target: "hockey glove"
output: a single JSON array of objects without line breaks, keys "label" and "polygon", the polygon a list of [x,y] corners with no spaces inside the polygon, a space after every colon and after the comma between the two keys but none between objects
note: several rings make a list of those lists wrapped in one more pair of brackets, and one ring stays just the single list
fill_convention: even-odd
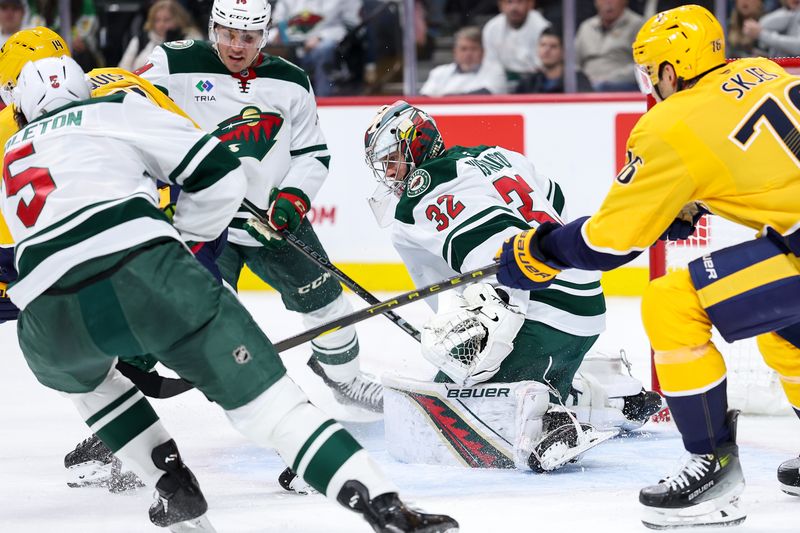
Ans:
[{"label": "hockey glove", "polygon": [[17,273],[13,264],[14,252],[13,248],[0,248],[0,323],[17,319],[19,311],[17,307],[12,303],[6,292],[7,285],[17,279]]},{"label": "hockey glove", "polygon": [[694,233],[698,222],[702,216],[709,213],[703,206],[696,202],[692,202],[683,207],[674,220],[659,238],[659,240],[666,241],[674,241],[686,239]]},{"label": "hockey glove", "polygon": [[290,232],[294,232],[300,225],[309,210],[310,202],[309,198],[301,189],[291,187],[281,189],[273,188],[269,197],[269,206],[267,210],[267,215],[269,223],[272,227],[278,230],[288,229]]},{"label": "hockey glove", "polygon": [[500,262],[497,278],[498,282],[504,286],[526,290],[536,290],[543,289],[550,285],[560,270],[548,265],[539,244],[540,232],[544,234],[558,226],[554,224],[544,223],[539,228],[527,230],[505,241],[495,258]]}]

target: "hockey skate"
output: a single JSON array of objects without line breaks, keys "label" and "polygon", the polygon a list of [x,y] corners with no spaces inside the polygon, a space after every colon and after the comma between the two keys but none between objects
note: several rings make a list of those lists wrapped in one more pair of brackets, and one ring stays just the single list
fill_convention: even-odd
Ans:
[{"label": "hockey skate", "polygon": [[370,375],[360,372],[351,380],[346,382],[338,382],[329,378],[316,358],[312,357],[307,363],[313,372],[319,376],[332,391],[337,401],[344,405],[354,405],[372,412],[383,413],[383,386]]},{"label": "hockey skate", "polygon": [[800,496],[800,457],[798,457],[787,461],[781,464],[778,469],[777,475],[782,491],[788,494],[796,496]]},{"label": "hockey skate", "polygon": [[281,487],[286,491],[302,495],[306,495],[318,492],[307,483],[290,468],[292,467],[287,467],[279,476],[278,481]]},{"label": "hockey skate", "polygon": [[116,493],[145,486],[141,480],[131,471],[122,472],[122,464],[96,435],[92,435],[77,445],[75,449],[67,454],[64,459],[64,465],[68,472],[68,486],[74,488],[91,486],[107,488],[111,492]]},{"label": "hockey skate", "polygon": [[612,438],[618,434],[617,430],[600,431],[589,424],[583,423],[578,423],[573,414],[558,408],[552,408],[543,416],[542,423],[543,427],[541,439],[534,446],[533,450],[528,458],[528,465],[534,472],[541,473],[555,470],[567,464],[578,461],[585,452],[603,442]]},{"label": "hockey skate", "polygon": [[646,527],[659,530],[678,528],[708,526],[731,526],[739,524],[745,520],[746,515],[738,506],[739,495],[743,492],[745,484],[739,460],[736,442],[736,420],[740,411],[733,410],[728,412],[728,424],[731,434],[731,440],[717,448],[714,453],[702,455],[690,454],[677,473],[662,480],[656,485],[643,488],[640,492],[639,502],[646,507],[642,522]]},{"label": "hockey skate", "polygon": [[149,516],[152,523],[160,527],[168,527],[172,533],[215,533],[216,531],[206,516],[208,506],[195,477],[182,461],[174,440],[170,440],[153,449],[151,456],[154,463],[159,469],[165,471],[156,484],[156,500],[149,509]]},{"label": "hockey skate", "polygon": [[358,481],[350,480],[345,483],[337,496],[337,501],[342,505],[362,515],[376,533],[457,533],[459,529],[458,523],[452,518],[446,515],[439,515],[423,513],[407,507],[399,498],[397,493],[385,493],[371,500],[366,487]]},{"label": "hockey skate", "polygon": [[663,407],[663,400],[660,394],[654,391],[647,391],[643,389],[639,394],[630,396],[625,396],[622,411],[629,424],[623,425],[622,429],[629,431],[637,429],[646,423],[651,416],[659,412]]}]

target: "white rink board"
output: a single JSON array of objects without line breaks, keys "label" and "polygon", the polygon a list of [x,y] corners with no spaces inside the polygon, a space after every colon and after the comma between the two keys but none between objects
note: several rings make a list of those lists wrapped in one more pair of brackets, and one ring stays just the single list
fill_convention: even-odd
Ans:
[{"label": "white rink board", "polygon": [[[616,159],[615,119],[619,113],[642,113],[646,107],[643,98],[635,94],[620,101],[554,102],[554,100],[493,103],[451,103],[456,100],[418,99],[413,102],[435,116],[506,115],[523,117],[524,152],[544,175],[556,178],[563,187],[573,217],[591,214],[598,208],[616,174]],[[359,105],[329,105],[323,100],[319,108],[319,118],[331,153],[330,174],[319,195],[311,203],[328,214],[335,209],[335,217],[318,217],[312,220],[319,235],[333,261],[345,263],[400,262],[389,241],[388,230],[381,230],[376,224],[366,201],[376,187],[376,182],[364,161],[363,135],[379,106],[394,101],[392,96],[384,100],[372,98]]]}]

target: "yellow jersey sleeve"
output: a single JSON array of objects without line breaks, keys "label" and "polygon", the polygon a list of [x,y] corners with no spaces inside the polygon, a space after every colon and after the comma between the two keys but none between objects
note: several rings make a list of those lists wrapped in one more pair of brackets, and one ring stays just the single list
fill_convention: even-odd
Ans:
[{"label": "yellow jersey sleeve", "polygon": [[[9,105],[0,111],[0,162],[4,156],[4,148],[6,141],[19,130],[13,116],[13,106]],[[0,246],[9,245],[14,243],[9,230],[3,218],[2,214],[0,214]]]}]

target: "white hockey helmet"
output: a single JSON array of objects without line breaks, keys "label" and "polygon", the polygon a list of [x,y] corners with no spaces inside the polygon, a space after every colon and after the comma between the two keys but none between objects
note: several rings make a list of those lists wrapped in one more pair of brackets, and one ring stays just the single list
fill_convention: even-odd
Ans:
[{"label": "white hockey helmet", "polygon": [[14,105],[20,110],[28,121],[33,121],[41,115],[54,110],[69,103],[86,99],[90,97],[90,89],[84,73],[80,66],[69,56],[45,58],[26,63],[22,68],[13,92]]},{"label": "white hockey helmet", "polygon": [[268,28],[271,17],[271,7],[267,0],[214,0],[209,25],[209,38],[213,44],[217,44],[217,36],[214,30],[216,25],[243,31],[262,31],[262,39],[258,48],[262,48],[267,44]]}]

